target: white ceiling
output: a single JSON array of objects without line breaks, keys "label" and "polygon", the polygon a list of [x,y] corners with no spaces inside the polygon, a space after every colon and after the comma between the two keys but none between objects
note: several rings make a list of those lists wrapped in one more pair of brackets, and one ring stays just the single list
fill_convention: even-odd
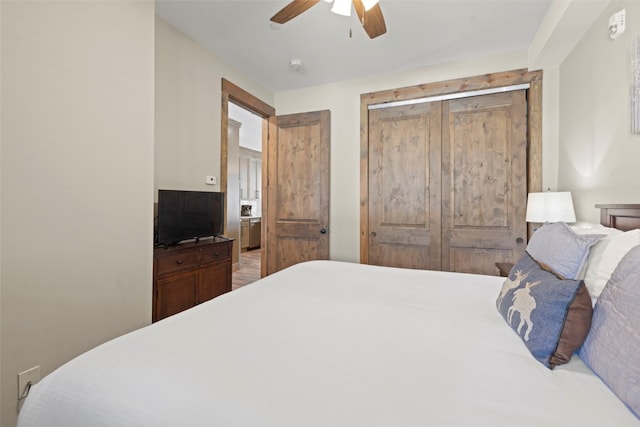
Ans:
[{"label": "white ceiling", "polygon": [[[375,39],[369,39],[357,19],[340,16],[330,12],[331,5],[323,1],[276,30],[271,27],[269,18],[287,4],[288,0],[157,0],[156,13],[223,60],[239,69],[271,91],[277,92],[383,73],[415,68],[465,58],[479,57],[528,47],[537,31],[552,0],[379,0],[386,21],[387,33]],[[289,70],[289,60],[302,59],[304,65],[300,73]],[[348,37],[351,26],[352,38]]]}]

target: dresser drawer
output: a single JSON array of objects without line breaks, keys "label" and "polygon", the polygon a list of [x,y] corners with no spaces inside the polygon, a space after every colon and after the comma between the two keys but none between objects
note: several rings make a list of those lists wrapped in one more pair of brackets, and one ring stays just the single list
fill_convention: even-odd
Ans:
[{"label": "dresser drawer", "polygon": [[232,255],[233,240],[229,239],[216,238],[184,243],[168,247],[158,247],[154,249],[154,260],[152,306],[152,323],[215,297],[232,289]]},{"label": "dresser drawer", "polygon": [[183,270],[189,269],[197,267],[197,253],[194,251],[182,251],[180,252],[164,254],[157,257],[156,271],[156,275],[160,276]]},{"label": "dresser drawer", "polygon": [[205,265],[214,262],[228,259],[231,254],[231,245],[220,245],[218,246],[211,246],[201,249],[200,254],[200,265]]}]

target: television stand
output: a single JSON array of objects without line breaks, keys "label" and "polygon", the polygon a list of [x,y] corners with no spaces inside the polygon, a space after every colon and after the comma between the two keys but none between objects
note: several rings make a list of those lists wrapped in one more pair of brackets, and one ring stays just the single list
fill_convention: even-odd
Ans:
[{"label": "television stand", "polygon": [[187,309],[216,297],[231,290],[232,284],[232,263],[231,259],[233,239],[221,237],[198,239],[194,241],[163,247],[154,248],[153,264],[152,323]]}]

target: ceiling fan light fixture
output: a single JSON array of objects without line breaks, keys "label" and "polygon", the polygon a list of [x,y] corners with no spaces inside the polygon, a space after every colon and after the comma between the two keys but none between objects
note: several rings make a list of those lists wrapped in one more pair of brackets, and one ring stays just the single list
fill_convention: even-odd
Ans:
[{"label": "ceiling fan light fixture", "polygon": [[[357,15],[358,20],[371,40],[386,33],[386,24],[378,0],[333,0],[333,4],[330,10],[334,13],[349,17],[351,16],[351,10],[354,9]],[[298,16],[320,2],[322,0],[290,0],[288,4],[271,17],[270,21],[281,24],[283,24]],[[351,36],[351,27],[349,27],[349,33]],[[330,3],[332,0],[324,0]],[[351,26],[351,19],[349,23]]]},{"label": "ceiling fan light fixture", "polygon": [[332,12],[343,16],[350,16],[351,14],[351,7],[352,5],[351,0],[335,0],[332,8],[331,9]]},{"label": "ceiling fan light fixture", "polygon": [[362,3],[365,9],[365,11],[368,11],[376,5],[379,1],[380,0],[362,0]]}]

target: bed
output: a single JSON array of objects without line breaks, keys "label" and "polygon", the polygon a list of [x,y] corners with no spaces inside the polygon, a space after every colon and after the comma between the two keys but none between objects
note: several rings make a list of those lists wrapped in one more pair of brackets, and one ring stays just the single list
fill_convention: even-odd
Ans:
[{"label": "bed", "polygon": [[[75,358],[33,385],[19,415],[18,427],[183,426],[544,426],[640,426],[638,411],[638,336],[631,333],[612,354],[598,354],[599,346],[613,347],[599,336],[621,340],[616,328],[611,338],[610,305],[620,299],[617,288],[625,290],[623,301],[637,301],[640,290],[635,285],[635,296],[628,293],[637,278],[632,255],[640,257],[640,211],[640,205],[601,205],[605,225],[569,229],[573,239],[589,242],[577,280],[561,276],[548,264],[532,258],[542,271],[522,271],[526,266],[520,260],[507,277],[401,269],[333,261],[314,261],[301,263],[191,309],[115,339]],[[563,283],[552,289],[574,286],[576,294],[585,292],[587,277],[602,289],[587,292],[589,304],[578,309],[590,322],[583,338],[565,360],[541,359],[530,346],[541,329],[537,317],[531,325],[524,321],[525,314],[509,312],[516,291],[538,292],[548,279],[529,281],[521,276],[547,273]],[[556,239],[560,232],[541,228],[536,233]],[[625,304],[614,314],[624,314],[636,309]],[[616,221],[624,223],[626,232],[613,230]],[[533,314],[547,307],[540,298]],[[604,277],[594,278],[596,263]],[[625,328],[639,325],[636,317]],[[563,337],[568,322],[560,326]],[[514,290],[513,282],[524,285]]]}]

